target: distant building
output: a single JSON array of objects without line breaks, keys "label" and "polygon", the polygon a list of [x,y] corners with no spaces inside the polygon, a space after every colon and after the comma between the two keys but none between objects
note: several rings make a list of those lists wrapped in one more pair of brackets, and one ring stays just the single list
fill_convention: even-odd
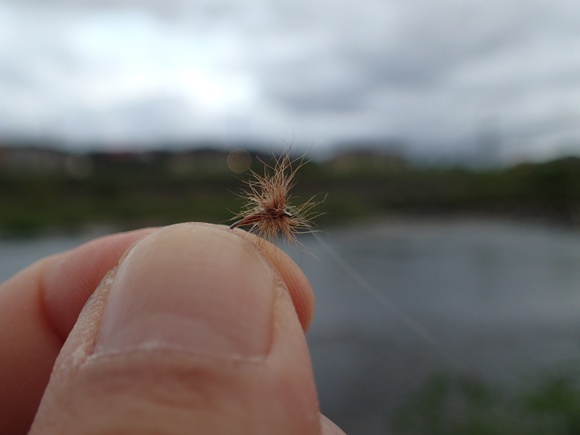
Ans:
[{"label": "distant building", "polygon": [[208,149],[202,149],[200,150],[192,150],[181,152],[172,153],[168,158],[166,163],[169,170],[173,173],[179,175],[184,175],[192,173],[221,173],[230,171],[227,161],[228,151],[223,151]]},{"label": "distant building", "polygon": [[0,147],[0,169],[11,172],[34,173],[38,173],[59,172],[64,170],[65,166],[65,161],[68,155],[66,152],[48,148],[28,146],[8,146],[4,147]]},{"label": "distant building", "polygon": [[385,151],[370,149],[355,149],[342,152],[336,155],[330,162],[332,167],[336,170],[342,172],[346,172],[362,170],[383,171],[394,171],[402,169],[407,165],[406,161],[401,155]]}]

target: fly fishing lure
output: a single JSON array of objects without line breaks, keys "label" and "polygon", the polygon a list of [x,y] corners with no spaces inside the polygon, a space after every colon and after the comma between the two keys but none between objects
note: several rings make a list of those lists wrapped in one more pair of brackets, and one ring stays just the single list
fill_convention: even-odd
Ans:
[{"label": "fly fishing lure", "polygon": [[251,170],[251,177],[246,183],[248,189],[240,196],[246,200],[246,204],[240,214],[233,219],[239,219],[229,227],[231,229],[251,225],[249,232],[271,241],[275,241],[281,233],[288,241],[298,247],[297,234],[314,232],[312,220],[321,214],[312,212],[312,208],[323,201],[315,201],[313,197],[301,205],[292,207],[290,191],[294,185],[294,178],[297,171],[307,163],[302,156],[292,161],[288,149],[270,165],[264,162],[264,176]]}]

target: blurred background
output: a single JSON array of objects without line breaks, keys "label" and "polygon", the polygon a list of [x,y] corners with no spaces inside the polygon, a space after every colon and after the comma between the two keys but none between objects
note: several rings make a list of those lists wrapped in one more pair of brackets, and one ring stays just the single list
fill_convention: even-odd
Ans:
[{"label": "blurred background", "polygon": [[[317,298],[317,314],[308,336],[323,411],[349,434],[580,434],[580,107],[580,3],[573,0],[438,0],[358,0],[187,1],[183,0],[0,0],[0,282],[39,258],[115,231],[194,220],[228,224],[244,203],[237,195],[252,170],[262,174],[263,163],[287,149],[312,161],[298,173],[293,203],[328,194],[317,220],[323,243],[307,234],[299,239],[314,256],[283,245],[311,279]],[[374,288],[388,301],[380,303],[367,290]]]}]

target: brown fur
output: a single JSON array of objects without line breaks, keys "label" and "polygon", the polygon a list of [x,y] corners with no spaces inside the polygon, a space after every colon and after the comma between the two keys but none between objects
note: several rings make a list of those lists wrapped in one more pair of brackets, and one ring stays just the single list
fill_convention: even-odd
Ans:
[{"label": "brown fur", "polygon": [[273,165],[265,164],[263,177],[252,171],[250,180],[246,182],[249,188],[242,196],[247,202],[243,211],[236,217],[237,221],[229,228],[252,225],[250,232],[255,232],[258,236],[274,242],[280,233],[292,244],[299,245],[295,234],[313,232],[311,220],[319,214],[311,214],[311,209],[322,201],[316,203],[312,197],[300,206],[294,207],[290,204],[291,196],[289,192],[294,185],[294,177],[297,171],[308,162],[301,157],[292,161],[287,150],[279,158],[275,158]]}]

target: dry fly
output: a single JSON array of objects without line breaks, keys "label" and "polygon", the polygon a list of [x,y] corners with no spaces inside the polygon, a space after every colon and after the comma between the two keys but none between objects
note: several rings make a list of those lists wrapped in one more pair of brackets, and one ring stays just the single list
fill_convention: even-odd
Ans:
[{"label": "dry fly", "polygon": [[312,212],[312,208],[323,201],[315,201],[314,196],[300,206],[292,206],[290,191],[294,185],[294,178],[297,171],[307,163],[303,156],[292,160],[287,150],[279,157],[274,159],[273,165],[264,163],[264,176],[251,170],[251,177],[246,183],[248,188],[241,196],[247,201],[241,213],[234,219],[240,219],[231,225],[230,229],[251,225],[250,232],[268,240],[275,241],[280,233],[291,243],[298,246],[297,234],[313,232],[312,219],[320,214]]}]

